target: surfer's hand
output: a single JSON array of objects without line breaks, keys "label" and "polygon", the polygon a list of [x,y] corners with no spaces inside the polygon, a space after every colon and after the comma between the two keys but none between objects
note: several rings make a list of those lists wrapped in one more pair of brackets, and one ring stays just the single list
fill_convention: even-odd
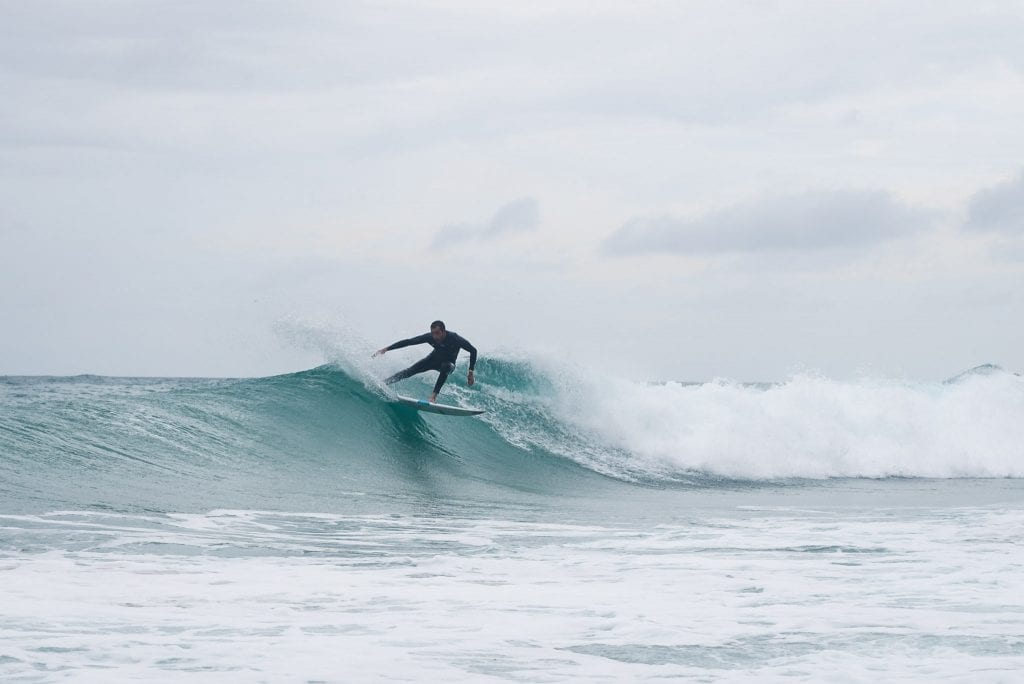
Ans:
[{"label": "surfer's hand", "polygon": [[468,371],[467,380],[467,384],[471,387],[474,383],[474,373],[473,369]]},{"label": "surfer's hand", "polygon": [[372,355],[372,358],[375,358],[386,353],[387,352],[387,348],[383,348],[378,350]]},{"label": "surfer's hand", "polygon": [[433,393],[430,397],[429,401],[431,402],[429,403],[436,403],[437,398],[437,394],[435,393]]}]

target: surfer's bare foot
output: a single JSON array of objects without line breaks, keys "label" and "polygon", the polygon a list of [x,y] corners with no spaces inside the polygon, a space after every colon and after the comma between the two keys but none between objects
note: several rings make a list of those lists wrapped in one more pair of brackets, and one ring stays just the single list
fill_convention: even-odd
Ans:
[{"label": "surfer's bare foot", "polygon": [[429,400],[431,404],[432,403],[436,403],[437,398],[437,394],[435,393],[431,395]]}]

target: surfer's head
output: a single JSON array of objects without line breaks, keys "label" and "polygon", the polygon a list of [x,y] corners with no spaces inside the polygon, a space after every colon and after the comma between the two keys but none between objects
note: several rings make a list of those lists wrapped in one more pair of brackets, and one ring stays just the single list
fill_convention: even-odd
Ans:
[{"label": "surfer's head", "polygon": [[430,328],[431,334],[434,340],[438,342],[442,341],[446,335],[446,330],[444,322],[440,320],[436,320],[431,323]]}]

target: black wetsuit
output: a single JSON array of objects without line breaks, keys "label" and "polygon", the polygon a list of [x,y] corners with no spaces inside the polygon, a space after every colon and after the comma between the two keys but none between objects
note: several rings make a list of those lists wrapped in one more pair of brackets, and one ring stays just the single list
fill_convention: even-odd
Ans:
[{"label": "black wetsuit", "polygon": [[431,333],[427,333],[419,336],[399,341],[385,348],[388,351],[414,345],[429,343],[434,347],[433,351],[426,357],[409,367],[387,378],[385,382],[389,384],[429,370],[435,370],[439,372],[439,376],[435,384],[433,392],[437,394],[446,381],[449,374],[454,370],[457,357],[461,349],[467,350],[470,354],[469,370],[474,370],[477,357],[477,349],[468,341],[453,331],[447,331],[445,338],[440,342],[435,341]]}]

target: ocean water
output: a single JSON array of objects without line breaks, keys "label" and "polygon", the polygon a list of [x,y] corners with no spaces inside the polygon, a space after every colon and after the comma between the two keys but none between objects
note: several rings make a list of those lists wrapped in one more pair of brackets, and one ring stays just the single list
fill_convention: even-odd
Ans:
[{"label": "ocean water", "polygon": [[[988,365],[933,384],[867,378],[845,383],[807,374],[777,384],[632,382],[514,360],[482,359],[476,388],[449,382],[442,397],[489,410],[477,419],[429,415],[392,403],[374,375],[348,362],[260,379],[139,379],[91,377],[0,377],[0,682],[347,682],[380,681],[511,682],[1019,682],[1024,671],[1024,377]],[[426,394],[431,378],[404,383],[402,393]]]}]

